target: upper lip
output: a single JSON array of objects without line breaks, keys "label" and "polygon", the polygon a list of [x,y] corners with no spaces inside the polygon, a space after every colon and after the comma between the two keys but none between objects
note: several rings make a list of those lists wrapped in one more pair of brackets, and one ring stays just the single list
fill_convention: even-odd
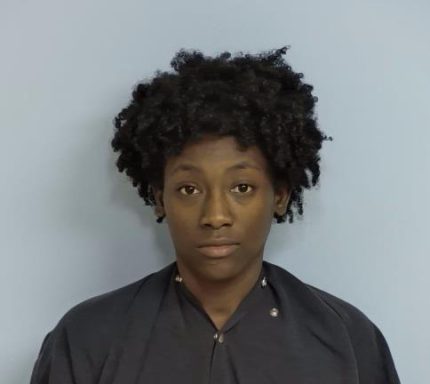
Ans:
[{"label": "upper lip", "polygon": [[218,246],[229,245],[238,244],[238,242],[234,240],[227,238],[219,238],[217,239],[209,240],[200,244],[199,247],[212,246]]}]

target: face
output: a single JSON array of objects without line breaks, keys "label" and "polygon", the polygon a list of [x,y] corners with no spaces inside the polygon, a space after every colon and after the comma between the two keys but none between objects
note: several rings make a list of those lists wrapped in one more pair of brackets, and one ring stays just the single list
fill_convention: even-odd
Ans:
[{"label": "face", "polygon": [[[202,138],[186,145],[180,155],[169,158],[166,163],[164,175],[164,190],[154,189],[154,195],[157,202],[156,211],[164,214],[175,249],[177,262],[181,269],[196,278],[211,281],[218,281],[235,278],[248,271],[257,268],[261,265],[265,243],[268,236],[275,211],[279,216],[285,213],[288,201],[288,192],[286,187],[281,187],[275,191],[272,183],[266,158],[257,146],[250,147],[244,152],[239,150],[235,138],[231,136],[221,137],[207,135]],[[201,244],[213,242],[220,238],[226,238],[237,244],[227,256],[219,257],[202,253]]]}]

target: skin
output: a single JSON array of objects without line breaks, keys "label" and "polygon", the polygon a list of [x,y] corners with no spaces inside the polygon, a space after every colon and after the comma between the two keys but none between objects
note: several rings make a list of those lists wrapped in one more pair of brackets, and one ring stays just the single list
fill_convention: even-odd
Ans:
[{"label": "skin", "polygon": [[[274,212],[281,216],[286,212],[289,196],[287,186],[280,186],[275,191],[265,156],[257,146],[249,147],[245,152],[240,151],[233,136],[221,137],[206,135],[197,141],[191,142],[186,145],[180,155],[168,158],[165,166],[163,190],[153,187],[156,202],[155,211],[156,215],[164,215],[174,245],[178,270],[187,288],[196,298],[218,329],[222,327],[257,281],[261,271],[265,244],[273,221]],[[240,243],[234,252],[225,258],[215,260],[202,254],[197,247],[203,242],[212,240],[217,237],[228,237]],[[229,167],[243,161],[254,164],[258,169],[251,168],[228,170]],[[181,164],[191,164],[200,170],[181,170],[173,172]]]}]

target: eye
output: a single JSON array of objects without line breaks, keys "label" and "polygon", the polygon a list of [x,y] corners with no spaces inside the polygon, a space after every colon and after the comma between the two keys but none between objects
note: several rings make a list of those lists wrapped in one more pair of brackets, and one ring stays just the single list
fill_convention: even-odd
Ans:
[{"label": "eye", "polygon": [[[186,191],[190,191],[190,189],[192,190],[196,190],[196,188],[194,186],[190,185],[185,185],[181,187],[178,190],[180,191],[184,189],[184,187]],[[183,193],[181,194],[187,195],[191,195],[194,193]]]},{"label": "eye", "polygon": [[[240,190],[240,193],[247,193],[246,189],[249,188],[249,187],[253,189],[253,186],[250,185],[245,183],[240,183],[242,184],[238,184],[235,188],[239,187],[243,187],[238,189]],[[246,188],[242,188],[244,187],[242,186],[248,187]]]}]

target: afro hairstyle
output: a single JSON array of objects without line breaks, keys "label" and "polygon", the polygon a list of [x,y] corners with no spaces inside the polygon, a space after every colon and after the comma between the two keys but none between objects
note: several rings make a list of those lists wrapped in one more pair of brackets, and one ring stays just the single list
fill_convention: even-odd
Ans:
[{"label": "afro hairstyle", "polygon": [[[267,159],[274,187],[287,184],[290,196],[285,214],[281,216],[275,213],[276,223],[286,222],[286,216],[292,224],[296,212],[303,216],[303,190],[318,184],[320,175],[319,152],[323,140],[333,140],[319,130],[314,110],[318,98],[312,95],[313,86],[302,82],[303,74],[295,72],[283,57],[289,47],[285,46],[279,49],[263,52],[255,55],[239,53],[233,56],[226,51],[215,57],[206,56],[197,50],[180,49],[169,63],[174,72],[156,70],[152,79],[138,83],[133,89],[131,101],[114,119],[114,135],[111,142],[112,149],[119,154],[116,165],[120,172],[125,171],[147,205],[156,206],[152,185],[163,190],[165,161],[168,157],[180,154],[186,144],[206,134],[221,136],[234,136],[241,151],[256,144]],[[164,217],[159,217],[156,222],[161,223]]]}]

